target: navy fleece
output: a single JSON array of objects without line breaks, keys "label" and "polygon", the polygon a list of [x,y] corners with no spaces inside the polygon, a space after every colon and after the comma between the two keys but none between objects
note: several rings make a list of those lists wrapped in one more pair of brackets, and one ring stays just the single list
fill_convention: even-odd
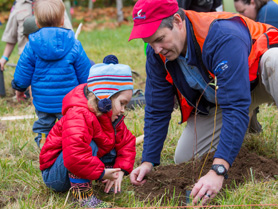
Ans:
[{"label": "navy fleece", "polygon": [[[249,77],[248,58],[251,48],[251,42],[250,35],[247,29],[237,17],[229,20],[217,20],[211,27],[203,47],[202,58],[203,62],[207,69],[216,74],[218,88],[217,92],[218,104],[221,108],[223,112],[223,125],[221,131],[219,145],[214,157],[220,158],[226,160],[231,166],[239,151],[249,122],[248,111],[251,102]],[[167,135],[168,127],[174,103],[175,88],[165,79],[167,74],[162,61],[159,56],[155,54],[152,48],[148,45],[147,50],[147,55],[146,70],[147,74],[145,95],[146,99],[144,137],[144,148],[142,156],[142,161],[152,162],[156,165],[160,164],[160,156],[163,145]],[[195,104],[201,93],[190,88],[182,75],[177,61],[168,61],[166,65],[168,71],[172,76],[175,86],[185,97],[189,103]],[[196,55],[189,26],[189,21],[186,17],[188,56],[188,64],[201,68]],[[206,114],[207,110],[212,107],[212,104],[202,98],[198,109],[201,114]]]}]

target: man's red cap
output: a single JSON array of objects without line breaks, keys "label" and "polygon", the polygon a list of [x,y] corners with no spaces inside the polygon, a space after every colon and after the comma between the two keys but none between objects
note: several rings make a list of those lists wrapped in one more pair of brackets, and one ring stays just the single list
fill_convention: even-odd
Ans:
[{"label": "man's red cap", "polygon": [[133,39],[140,38],[145,38],[149,37],[154,34],[159,27],[163,19],[168,17],[171,16],[177,12],[179,8],[178,5],[177,0],[138,0],[133,9],[133,19],[134,23],[133,28],[131,34],[129,38],[129,41]]}]

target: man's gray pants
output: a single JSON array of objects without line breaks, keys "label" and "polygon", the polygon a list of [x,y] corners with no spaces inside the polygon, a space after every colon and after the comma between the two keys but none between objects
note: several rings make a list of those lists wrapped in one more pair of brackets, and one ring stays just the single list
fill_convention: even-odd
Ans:
[{"label": "man's gray pants", "polygon": [[[194,115],[190,116],[187,121],[187,125],[184,130],[179,140],[176,148],[175,153],[174,159],[176,164],[177,164],[189,161],[193,157],[200,157],[205,154],[209,151],[212,139],[213,133],[214,132],[212,147],[211,151],[217,150],[216,149],[220,139],[219,137],[220,135],[222,124],[222,111],[218,106],[216,115],[215,112],[216,108],[212,108],[209,112],[209,116],[197,115],[196,120]],[[265,52],[260,61],[260,68],[259,83],[251,93],[251,104],[249,108],[249,112],[252,113],[255,108],[259,105],[266,103],[270,103],[275,102],[278,106],[278,48],[272,48]],[[214,129],[214,119],[216,116],[215,127],[215,132]]]}]

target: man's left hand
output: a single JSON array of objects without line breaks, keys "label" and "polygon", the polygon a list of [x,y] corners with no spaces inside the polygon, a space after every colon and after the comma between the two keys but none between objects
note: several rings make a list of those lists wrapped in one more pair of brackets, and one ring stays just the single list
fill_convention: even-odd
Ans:
[{"label": "man's left hand", "polygon": [[206,205],[210,199],[213,199],[220,190],[222,187],[224,179],[224,176],[218,175],[212,170],[211,170],[197,182],[192,190],[191,195],[193,199],[192,203],[195,205],[199,203],[201,200],[201,204],[203,205]]}]

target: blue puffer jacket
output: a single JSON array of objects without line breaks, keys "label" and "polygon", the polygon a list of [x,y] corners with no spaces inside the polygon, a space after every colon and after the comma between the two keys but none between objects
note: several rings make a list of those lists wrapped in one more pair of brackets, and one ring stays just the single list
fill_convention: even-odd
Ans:
[{"label": "blue puffer jacket", "polygon": [[30,84],[32,89],[33,103],[37,110],[48,113],[60,113],[62,108],[62,101],[65,95],[75,87],[82,83],[86,83],[91,65],[89,60],[80,42],[75,39],[73,31],[67,29],[54,27],[50,27],[46,28],[43,28],[35,33],[29,35],[29,41],[26,45],[17,65],[12,83],[13,87],[17,90],[25,90]]}]

